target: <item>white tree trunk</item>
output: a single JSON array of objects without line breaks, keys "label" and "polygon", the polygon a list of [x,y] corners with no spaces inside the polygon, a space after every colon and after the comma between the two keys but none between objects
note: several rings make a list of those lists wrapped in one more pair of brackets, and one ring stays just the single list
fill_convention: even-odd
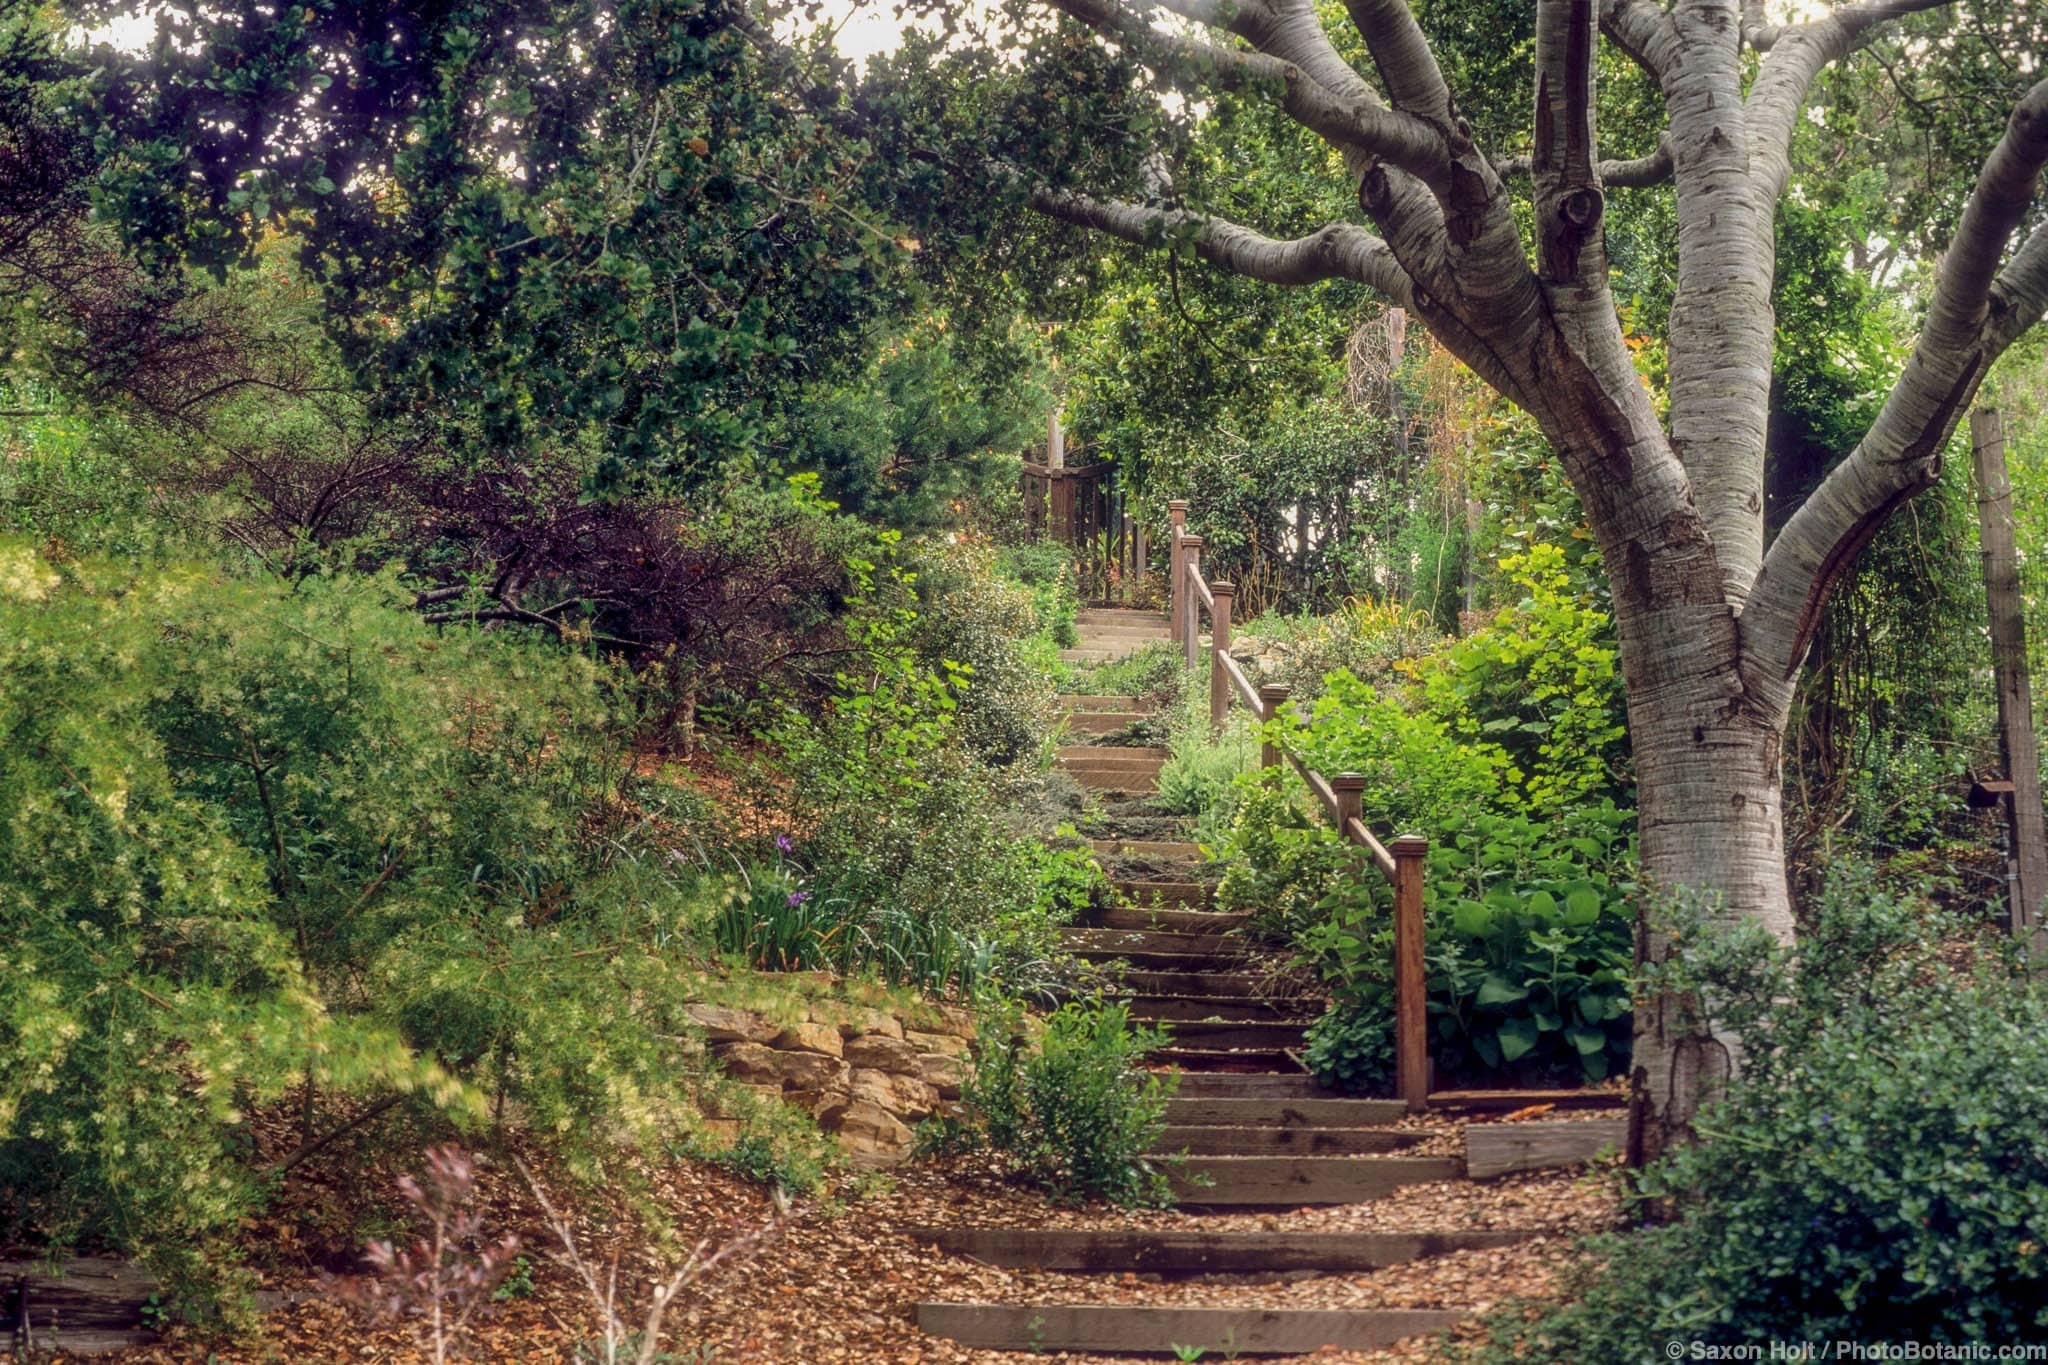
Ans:
[{"label": "white tree trunk", "polygon": [[[1793,917],[1784,857],[1781,767],[1784,714],[1761,713],[1740,690],[1734,617],[1725,607],[1635,612],[1618,621],[1628,682],[1630,734],[1638,784],[1638,828],[1645,917],[1639,932],[1639,958],[1660,961],[1670,946],[1653,915],[1675,893],[1696,896],[1711,923],[1755,922],[1785,943],[1793,936]],[[1733,1039],[1699,1029],[1684,1000],[1653,996],[1638,1001],[1631,1073],[1636,1122],[1631,1126],[1631,1161],[1647,1160],[1688,1134],[1698,1109],[1740,1065]]]}]

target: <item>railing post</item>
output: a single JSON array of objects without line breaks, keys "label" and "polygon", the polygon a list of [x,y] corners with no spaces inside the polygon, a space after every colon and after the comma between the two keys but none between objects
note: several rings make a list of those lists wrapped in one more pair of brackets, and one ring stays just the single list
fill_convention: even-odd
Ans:
[{"label": "railing post", "polygon": [[1406,835],[1395,838],[1388,847],[1395,860],[1394,901],[1396,1048],[1396,1075],[1398,1094],[1412,1115],[1426,1111],[1430,1087],[1426,1002],[1424,895],[1425,862],[1429,841],[1420,835]]},{"label": "railing post", "polygon": [[[1291,695],[1291,688],[1283,684],[1262,684],[1259,688],[1262,721],[1271,721],[1287,703]],[[1283,761],[1278,745],[1269,737],[1262,741],[1261,766],[1268,768],[1276,767]]]},{"label": "railing post", "polygon": [[1231,699],[1231,682],[1226,670],[1225,660],[1231,640],[1234,585],[1225,580],[1210,585],[1214,602],[1212,626],[1212,645],[1210,691],[1210,720],[1212,734],[1220,732],[1225,723]]},{"label": "railing post", "polygon": [[1182,616],[1187,596],[1183,568],[1183,542],[1187,504],[1186,500],[1170,500],[1168,504],[1170,520],[1169,531],[1168,600],[1169,630],[1176,643],[1184,638]]},{"label": "railing post", "polygon": [[1184,644],[1186,666],[1191,670],[1198,665],[1201,610],[1201,601],[1192,588],[1201,571],[1200,561],[1204,540],[1200,535],[1182,535],[1183,554]]},{"label": "railing post", "polygon": [[1366,780],[1363,775],[1355,773],[1341,773],[1328,778],[1330,787],[1337,797],[1338,807],[1336,822],[1339,833],[1348,838],[1349,821],[1362,819],[1362,793]]}]

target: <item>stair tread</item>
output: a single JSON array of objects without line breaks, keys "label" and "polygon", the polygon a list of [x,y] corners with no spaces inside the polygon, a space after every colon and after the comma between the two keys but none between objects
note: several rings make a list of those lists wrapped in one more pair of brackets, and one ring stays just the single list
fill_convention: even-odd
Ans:
[{"label": "stair tread", "polygon": [[1373,1349],[1454,1325],[1470,1314],[1445,1310],[1397,1309],[1322,1309],[1108,1305],[1029,1305],[923,1302],[917,1305],[918,1325],[927,1333],[977,1347],[1033,1351],[1162,1352],[1175,1349],[1227,1351],[1233,1354],[1306,1354],[1328,1346],[1350,1350]]},{"label": "stair tread", "polygon": [[1458,1251],[1514,1245],[1537,1234],[1521,1230],[1501,1230],[1400,1233],[1285,1231],[1242,1231],[969,1227],[911,1229],[913,1236],[953,1255],[964,1255],[994,1266],[1068,1271],[1233,1273],[1303,1270],[1363,1271]]}]

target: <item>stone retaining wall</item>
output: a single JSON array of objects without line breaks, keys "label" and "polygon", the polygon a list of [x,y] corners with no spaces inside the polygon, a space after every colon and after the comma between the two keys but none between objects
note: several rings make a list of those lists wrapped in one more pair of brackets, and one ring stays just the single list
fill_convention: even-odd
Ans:
[{"label": "stone retaining wall", "polygon": [[906,1015],[875,1009],[813,1005],[805,1021],[785,1026],[746,1010],[714,1006],[692,1006],[689,1013],[702,1028],[728,1076],[763,1096],[803,1108],[859,1163],[877,1167],[897,1164],[912,1155],[914,1123],[928,1116],[946,1112],[959,1097],[976,1024],[970,1011],[929,1004],[915,1026]]}]

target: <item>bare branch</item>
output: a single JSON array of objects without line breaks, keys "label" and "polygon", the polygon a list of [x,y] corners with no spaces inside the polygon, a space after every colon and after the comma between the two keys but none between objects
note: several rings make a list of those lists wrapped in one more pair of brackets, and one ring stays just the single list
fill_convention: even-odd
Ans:
[{"label": "bare branch", "polygon": [[1034,210],[1061,221],[1101,231],[1138,245],[1158,248],[1184,240],[1203,260],[1246,277],[1280,285],[1299,286],[1343,278],[1370,285],[1398,304],[1413,306],[1413,284],[1384,241],[1360,227],[1337,222],[1305,237],[1289,240],[1274,239],[1223,219],[1183,210],[1157,208],[1042,188],[1030,197]]},{"label": "bare branch", "polygon": [[2032,203],[2048,153],[2048,79],[2035,85],[2016,107],[2005,134],[1987,160],[1939,270],[1925,325],[1905,369],[1868,434],[1794,514],[1767,555],[1744,625],[1746,649],[1763,682],[1795,677],[1830,592],[1870,539],[1900,505],[1938,478],[1942,451],[1993,361],[2048,305],[2048,239],[2037,230],[2001,274],[1999,264]]},{"label": "bare branch", "polygon": [[1366,91],[1342,95],[1317,82],[1297,63],[1263,52],[1245,52],[1165,32],[1151,25],[1145,17],[1114,0],[1048,0],[1056,9],[1147,54],[1161,75],[1179,84],[1236,91],[1262,85],[1274,90],[1287,114],[1340,149],[1353,149],[1383,158],[1430,182],[1442,182],[1449,155],[1443,134],[1422,119],[1389,109]]},{"label": "bare branch", "polygon": [[[1646,188],[1669,181],[1673,173],[1673,162],[1669,140],[1667,136],[1660,138],[1657,150],[1643,157],[1624,160],[1604,160],[1599,163],[1599,179],[1604,186],[1621,188]],[[1498,163],[1498,172],[1504,180],[1529,178],[1532,167],[1532,157],[1517,156]]]}]

